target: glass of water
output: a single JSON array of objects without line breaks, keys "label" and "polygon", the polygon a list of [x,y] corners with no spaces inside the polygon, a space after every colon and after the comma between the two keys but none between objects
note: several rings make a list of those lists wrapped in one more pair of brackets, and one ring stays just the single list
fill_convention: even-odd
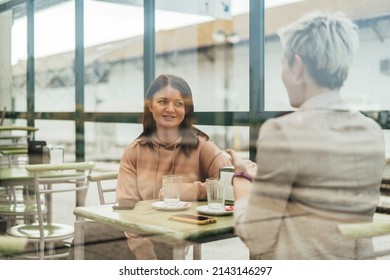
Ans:
[{"label": "glass of water", "polygon": [[164,203],[166,207],[178,207],[180,202],[180,196],[182,180],[182,176],[176,175],[164,175],[162,178],[163,195],[164,199]]},{"label": "glass of water", "polygon": [[207,178],[206,180],[207,196],[208,206],[210,210],[224,210],[225,198],[225,191],[226,193],[225,185],[220,182],[222,181],[218,178]]}]

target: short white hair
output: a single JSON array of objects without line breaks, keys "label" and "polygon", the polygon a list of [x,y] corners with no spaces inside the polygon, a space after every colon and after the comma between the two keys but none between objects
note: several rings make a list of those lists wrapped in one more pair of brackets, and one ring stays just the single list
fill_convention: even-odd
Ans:
[{"label": "short white hair", "polygon": [[355,55],[359,45],[358,27],[342,13],[338,12],[333,14],[316,12],[306,15],[295,22],[279,30],[278,34],[281,40],[285,55],[290,66],[294,64],[294,56],[299,55],[302,59],[311,75],[318,85],[333,89],[340,88],[347,78],[349,67]]}]

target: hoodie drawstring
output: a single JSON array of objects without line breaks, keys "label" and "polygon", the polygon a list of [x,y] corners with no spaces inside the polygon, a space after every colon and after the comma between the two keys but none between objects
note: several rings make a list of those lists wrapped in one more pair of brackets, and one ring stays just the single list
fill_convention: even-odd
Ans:
[{"label": "hoodie drawstring", "polygon": [[172,155],[171,166],[171,174],[169,175],[173,175],[174,173],[175,161],[175,157],[177,144],[175,144],[174,147]]},{"label": "hoodie drawstring", "polygon": [[157,198],[156,194],[157,178],[158,171],[159,155],[159,149],[160,145],[158,143],[157,145],[156,161],[155,174],[154,179],[153,194],[153,198]]},{"label": "hoodie drawstring", "polygon": [[[157,183],[157,177],[159,165],[160,160],[159,159],[159,153],[160,145],[159,143],[155,143],[157,144],[156,161],[155,172],[154,177],[153,196],[154,198],[158,198],[157,191],[156,189],[158,184]],[[177,148],[177,144],[174,144],[172,156],[171,161],[170,171],[170,175],[172,175],[174,174],[175,162],[175,157]]]}]

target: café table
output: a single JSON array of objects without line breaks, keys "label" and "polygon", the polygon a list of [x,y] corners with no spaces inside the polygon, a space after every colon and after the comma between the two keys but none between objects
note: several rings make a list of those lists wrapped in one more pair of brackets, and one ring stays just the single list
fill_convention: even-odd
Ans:
[{"label": "caf\u00e9 table", "polygon": [[[234,222],[233,215],[220,216],[216,216],[217,222],[212,224],[200,225],[171,220],[170,221],[169,217],[176,214],[197,214],[196,206],[206,205],[207,202],[192,201],[190,207],[183,210],[167,211],[153,208],[152,203],[157,200],[147,200],[139,202],[138,206],[132,210],[112,210],[112,204],[92,206],[76,207],[73,212],[76,217],[74,243],[74,259],[84,259],[84,228],[90,223],[99,223],[110,226],[114,229],[133,233],[138,235],[150,237],[150,238],[173,245],[173,259],[185,259],[185,253],[188,245],[198,245],[204,243],[235,237],[234,232]],[[201,259],[201,254],[200,249],[196,253],[194,249],[194,259]]]},{"label": "caf\u00e9 table", "polygon": [[26,156],[27,158],[28,153],[28,149],[26,148],[5,149],[4,150],[0,148],[0,153],[5,157],[7,157],[8,161],[8,167],[10,167],[12,166],[13,158],[16,156]]},{"label": "caf\u00e9 table", "polygon": [[[23,126],[9,125],[7,126],[0,126],[0,133],[3,132],[8,132],[8,134],[2,135],[0,135],[0,140],[11,140],[11,143],[5,145],[19,145],[19,140],[24,139],[31,139],[33,135],[38,129],[38,128],[30,126]],[[11,133],[13,132],[17,132],[15,131],[21,132],[25,132],[25,135],[15,135]]]},{"label": "caf\u00e9 table", "polygon": [[22,139],[27,139],[29,138],[28,135],[0,135],[0,140],[11,140],[11,142],[17,142]]},{"label": "caf\u00e9 table", "polygon": [[[23,166],[16,166],[14,167],[10,167],[0,168],[0,186],[5,187],[12,188],[12,192],[14,193],[15,187],[20,186],[34,186],[34,172],[30,172]],[[61,171],[44,171],[44,176],[49,178],[52,177],[56,177],[69,174],[69,172]],[[86,193],[79,192],[82,194],[78,193],[76,199],[76,206],[80,206],[84,205]],[[52,205],[51,198],[49,195],[46,202],[48,211],[47,220],[50,221],[51,219],[51,212]]]},{"label": "caf\u00e9 table", "polygon": [[0,126],[0,132],[3,131],[25,131],[29,134],[37,131],[38,129],[38,128],[30,126],[22,126],[12,125],[9,125],[5,126]]}]

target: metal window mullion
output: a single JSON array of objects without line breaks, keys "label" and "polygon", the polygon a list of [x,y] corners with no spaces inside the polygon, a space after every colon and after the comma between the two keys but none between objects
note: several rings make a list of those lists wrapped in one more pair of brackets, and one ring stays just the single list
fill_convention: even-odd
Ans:
[{"label": "metal window mullion", "polygon": [[155,77],[155,62],[156,58],[155,47],[155,0],[145,0],[144,3],[144,53],[143,57],[144,69],[144,96],[146,96],[147,89]]},{"label": "metal window mullion", "polygon": [[75,111],[76,132],[75,147],[76,147],[75,151],[76,161],[85,161],[85,142],[84,119],[84,67],[85,69],[84,62],[84,0],[76,0],[75,3],[75,61],[74,65],[75,83],[75,102],[76,106]]},{"label": "metal window mullion", "polygon": [[264,1],[250,0],[249,23],[249,31],[250,35],[249,44],[249,73],[250,77],[249,81],[250,85],[250,108],[249,115],[250,137],[250,146],[249,151],[251,160],[255,160],[256,152],[256,142],[260,125],[259,114],[264,112],[264,33]]},{"label": "metal window mullion", "polygon": [[35,126],[35,115],[34,117],[35,109],[35,60],[34,62],[35,56],[35,51],[34,44],[35,46],[34,35],[35,37],[34,30],[34,21],[35,23],[34,15],[35,5],[34,0],[28,0],[26,10],[27,8],[27,67],[26,71],[27,80],[26,84],[27,96],[26,94],[27,102],[27,126]]}]

